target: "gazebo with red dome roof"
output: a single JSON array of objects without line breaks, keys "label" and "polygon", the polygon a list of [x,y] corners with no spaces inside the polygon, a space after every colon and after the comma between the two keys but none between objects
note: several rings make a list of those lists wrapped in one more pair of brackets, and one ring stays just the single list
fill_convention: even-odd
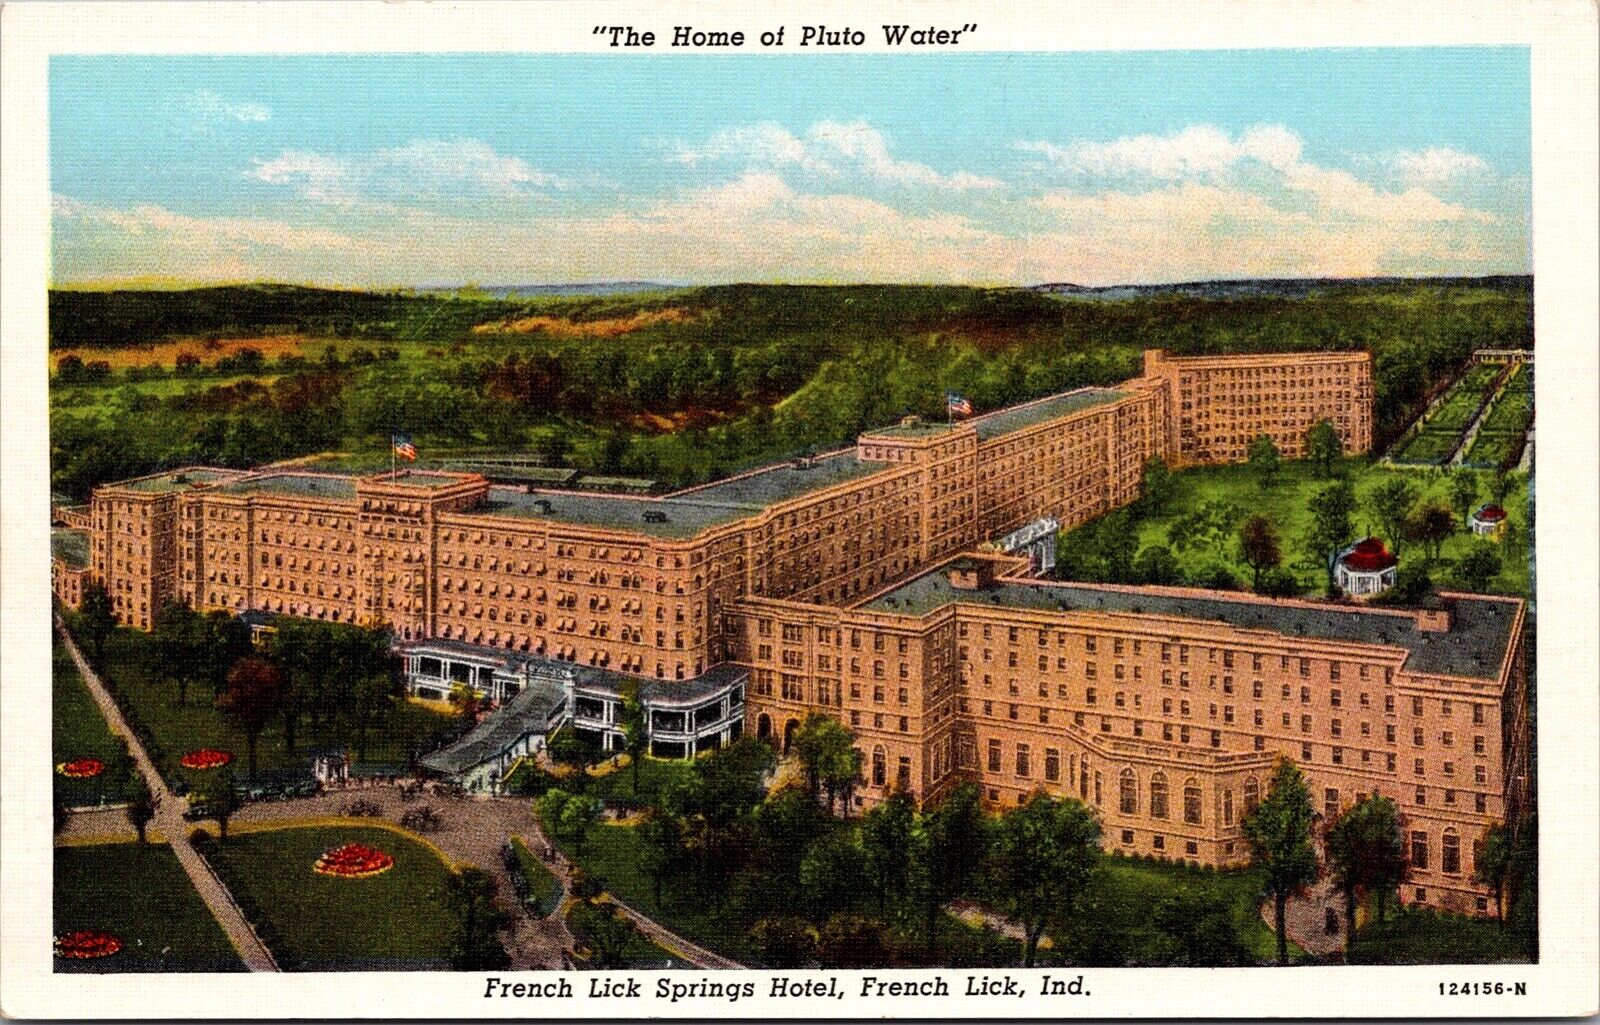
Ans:
[{"label": "gazebo with red dome roof", "polygon": [[1394,586],[1398,560],[1381,538],[1368,537],[1342,550],[1335,560],[1335,575],[1338,586],[1344,593],[1353,597],[1364,597],[1380,594]]},{"label": "gazebo with red dome roof", "polygon": [[1470,517],[1470,524],[1473,534],[1480,536],[1498,537],[1508,521],[1507,513],[1503,507],[1490,503],[1478,508]]}]

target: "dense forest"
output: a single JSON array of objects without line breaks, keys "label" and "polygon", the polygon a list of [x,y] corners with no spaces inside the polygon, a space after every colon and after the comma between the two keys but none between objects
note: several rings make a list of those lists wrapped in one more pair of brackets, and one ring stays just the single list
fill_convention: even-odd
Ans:
[{"label": "dense forest", "polygon": [[355,292],[267,284],[174,291],[53,291],[51,297],[53,486],[76,497],[98,483],[191,461],[243,466],[330,451],[357,461],[382,455],[391,429],[412,433],[425,456],[490,449],[534,453],[548,463],[681,485],[801,450],[837,444],[907,412],[942,417],[945,390],[960,391],[981,411],[1075,386],[1113,383],[1138,373],[1141,349],[1158,346],[1180,354],[1358,348],[1375,353],[1379,440],[1399,432],[1432,392],[1450,380],[1476,348],[1532,345],[1532,279],[1378,281],[1307,290],[1237,290],[1218,297],[1154,290],[1113,298],[1018,288],[739,285],[586,296],[499,298],[469,289],[447,294]]}]

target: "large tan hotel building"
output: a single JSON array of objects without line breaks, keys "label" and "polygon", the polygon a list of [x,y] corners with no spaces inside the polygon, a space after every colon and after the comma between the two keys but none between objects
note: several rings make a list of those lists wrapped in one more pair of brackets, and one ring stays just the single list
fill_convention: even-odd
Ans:
[{"label": "large tan hotel building", "polygon": [[658,498],[509,487],[472,473],[417,471],[351,476],[274,469],[246,472],[194,467],[96,488],[87,512],[62,511],[55,565],[58,597],[75,605],[87,578],[104,582],[121,622],[148,629],[161,602],[174,598],[258,619],[280,614],[391,627],[414,694],[439,698],[454,684],[477,686],[516,710],[515,695],[556,690],[563,720],[612,742],[626,681],[640,679],[657,753],[690,754],[748,732],[785,745],[806,714],[824,710],[852,727],[865,760],[864,804],[899,787],[933,800],[962,778],[978,782],[989,805],[1004,808],[1037,790],[1077,796],[1099,810],[1108,847],[1226,867],[1249,859],[1239,826],[1282,756],[1306,770],[1323,816],[1380,791],[1405,811],[1413,877],[1405,898],[1457,910],[1485,911],[1487,894],[1471,882],[1473,845],[1493,822],[1517,819],[1529,801],[1521,601],[1452,594],[1440,609],[1411,611],[1167,588],[1111,587],[1030,579],[1026,560],[977,547],[1042,519],[1070,528],[1134,500],[1149,456],[1180,465],[1243,460],[1252,438],[1265,433],[1293,457],[1308,425],[1329,418],[1350,454],[1371,448],[1372,364],[1364,352],[1173,359],[1148,351],[1142,375],[1112,388],[1084,388],[947,425],[909,421],[859,436],[855,447],[762,469]]}]

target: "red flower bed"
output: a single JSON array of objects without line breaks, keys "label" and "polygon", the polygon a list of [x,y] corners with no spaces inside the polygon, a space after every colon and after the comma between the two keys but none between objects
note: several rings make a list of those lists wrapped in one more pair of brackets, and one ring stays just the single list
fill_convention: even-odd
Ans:
[{"label": "red flower bed", "polygon": [[184,754],[180,759],[179,765],[187,769],[204,770],[220,767],[229,763],[233,760],[234,754],[229,751],[207,748],[203,748]]},{"label": "red flower bed", "polygon": [[314,870],[321,874],[352,878],[359,878],[373,876],[389,870],[394,864],[394,858],[385,852],[357,843],[346,843],[325,852],[315,863]]},{"label": "red flower bed", "polygon": [[121,939],[109,933],[96,930],[77,930],[55,938],[55,948],[57,956],[76,959],[89,959],[103,957],[117,953],[123,946]]},{"label": "red flower bed", "polygon": [[100,775],[104,770],[104,764],[101,760],[89,757],[72,760],[59,764],[55,767],[61,775],[71,778],[90,778]]}]

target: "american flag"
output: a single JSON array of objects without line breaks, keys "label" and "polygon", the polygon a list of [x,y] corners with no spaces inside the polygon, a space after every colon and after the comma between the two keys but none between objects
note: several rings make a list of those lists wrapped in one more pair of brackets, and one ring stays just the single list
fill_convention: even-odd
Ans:
[{"label": "american flag", "polygon": [[411,437],[407,434],[394,434],[391,439],[393,453],[400,458],[409,461],[415,461],[417,457],[417,449]]},{"label": "american flag", "polygon": [[971,416],[973,412],[972,404],[966,397],[953,392],[947,392],[947,408],[950,415]]}]

